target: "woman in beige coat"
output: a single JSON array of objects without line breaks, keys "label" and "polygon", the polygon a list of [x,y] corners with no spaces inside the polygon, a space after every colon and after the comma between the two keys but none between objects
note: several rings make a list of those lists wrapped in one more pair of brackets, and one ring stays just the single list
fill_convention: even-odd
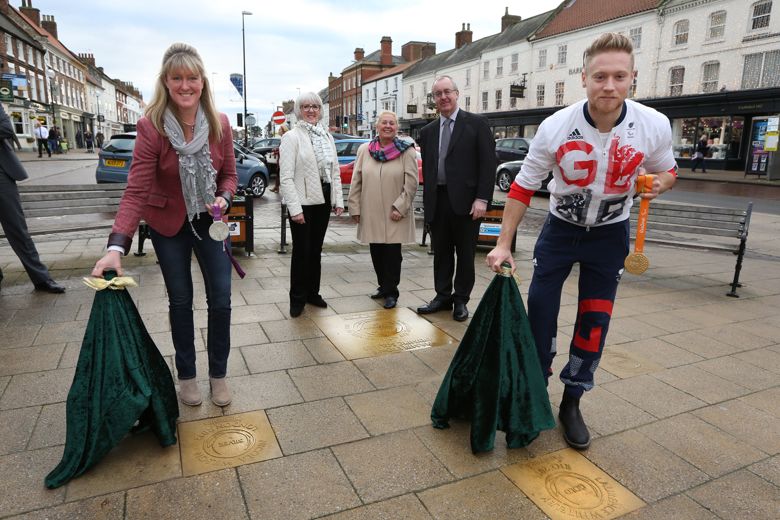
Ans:
[{"label": "woman in beige coat", "polygon": [[370,297],[374,299],[384,298],[384,308],[391,309],[397,305],[402,259],[401,244],[415,242],[415,227],[413,205],[418,183],[418,169],[415,149],[410,143],[397,138],[398,124],[396,113],[384,111],[379,114],[376,123],[377,137],[360,147],[356,158],[348,201],[349,212],[352,219],[358,223],[357,236],[361,243],[368,243],[378,283],[378,289]]}]

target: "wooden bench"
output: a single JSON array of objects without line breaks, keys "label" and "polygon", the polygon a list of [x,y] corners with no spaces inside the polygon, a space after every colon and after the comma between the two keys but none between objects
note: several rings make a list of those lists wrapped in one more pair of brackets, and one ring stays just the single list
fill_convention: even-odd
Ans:
[{"label": "wooden bench", "polygon": [[[650,204],[646,242],[732,252],[737,257],[731,289],[727,296],[738,297],[736,290],[740,285],[739,278],[745,251],[753,205],[750,201],[745,210],[740,210],[708,206],[698,206],[668,202],[655,199]],[[638,209],[638,202],[631,209],[632,233],[635,228]]]},{"label": "wooden bench", "polygon": [[[111,227],[115,215],[126,184],[118,183],[116,184],[66,185],[39,185],[19,184],[18,188],[30,235],[53,234]],[[96,215],[94,219],[80,219],[68,218],[83,215]]]}]

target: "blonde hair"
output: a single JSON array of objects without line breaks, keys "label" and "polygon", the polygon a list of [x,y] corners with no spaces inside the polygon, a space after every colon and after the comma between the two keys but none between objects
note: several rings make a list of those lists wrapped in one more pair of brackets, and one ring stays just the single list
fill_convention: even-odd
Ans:
[{"label": "blonde hair", "polygon": [[377,116],[374,125],[376,129],[378,129],[379,123],[383,116],[388,115],[392,116],[396,123],[396,127],[398,124],[398,119],[397,114],[392,111],[388,110],[382,110]]},{"label": "blonde hair", "polygon": [[[197,73],[201,78],[203,85],[200,100],[200,104],[209,125],[209,137],[211,141],[220,141],[222,137],[222,127],[219,114],[214,103],[207,75],[201,58],[196,49],[186,43],[173,43],[164,54],[160,71],[156,82],[153,96],[145,111],[146,116],[161,135],[166,135],[164,129],[164,113],[171,103],[169,92],[165,84],[165,80],[170,73],[179,70]],[[178,116],[175,110],[171,111]]]},{"label": "blonde hair", "polygon": [[630,55],[631,61],[631,68],[633,72],[634,64],[633,46],[630,39],[622,34],[614,33],[604,33],[591,43],[584,52],[583,57],[583,68],[586,70],[591,59],[598,54],[613,51],[624,52]]}]

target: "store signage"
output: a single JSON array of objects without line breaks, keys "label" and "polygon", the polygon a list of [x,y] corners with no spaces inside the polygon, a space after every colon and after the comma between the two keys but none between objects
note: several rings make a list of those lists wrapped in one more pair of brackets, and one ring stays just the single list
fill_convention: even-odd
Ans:
[{"label": "store signage", "polygon": [[14,102],[13,87],[13,83],[9,80],[4,79],[0,81],[0,101],[7,102]]},{"label": "store signage", "polygon": [[408,106],[407,104],[406,112],[412,114],[416,114],[417,112],[417,105],[415,104],[409,104]]}]

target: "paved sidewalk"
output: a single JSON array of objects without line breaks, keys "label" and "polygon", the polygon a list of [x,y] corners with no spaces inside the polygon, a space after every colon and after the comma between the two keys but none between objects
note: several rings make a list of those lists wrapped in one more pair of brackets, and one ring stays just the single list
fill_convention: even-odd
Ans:
[{"label": "paved sidewalk", "polygon": [[[42,479],[60,461],[65,437],[65,403],[94,294],[80,282],[105,247],[105,232],[83,232],[72,236],[36,237],[39,249],[55,278],[69,288],[64,295],[37,294],[5,241],[0,240],[0,265],[5,273],[0,300],[0,518],[101,518],[272,519],[329,517],[339,519],[545,519],[543,512],[507,478],[502,468],[566,448],[558,429],[545,432],[526,449],[507,450],[499,433],[494,452],[474,457],[469,451],[468,424],[455,422],[449,430],[433,430],[429,418],[431,403],[456,347],[447,346],[347,361],[312,319],[380,309],[379,303],[366,297],[376,287],[368,249],[355,241],[355,229],[345,217],[331,220],[323,258],[323,295],[330,305],[327,309],[307,308],[299,319],[289,319],[289,255],[279,255],[278,197],[270,193],[256,204],[256,256],[238,258],[248,275],[243,281],[234,277],[232,343],[228,380],[234,392],[234,403],[222,410],[206,400],[199,408],[181,407],[181,422],[264,410],[281,448],[282,457],[184,478],[179,446],[161,449],[151,434],[128,438],[87,474],[56,490],[45,490]],[[780,501],[780,245],[777,240],[780,217],[754,213],[738,299],[725,297],[736,260],[732,254],[646,244],[651,267],[643,276],[624,275],[596,387],[583,398],[583,411],[595,438],[585,456],[647,504],[627,518],[656,519],[775,519]],[[128,256],[124,267],[141,285],[131,291],[148,328],[170,365],[172,354],[164,287],[153,253],[143,258]],[[406,246],[399,305],[414,308],[432,297],[432,258],[420,246]],[[531,275],[530,254],[542,216],[542,210],[530,212],[518,235],[517,256],[524,298]],[[566,284],[560,317],[561,345],[568,343],[576,312],[576,280]],[[487,249],[479,248],[472,314],[493,275],[483,265]],[[459,340],[467,327],[441,312],[427,319],[442,331]],[[205,334],[206,318],[202,284],[196,284],[196,324]],[[207,393],[203,334],[198,338],[200,386]],[[555,413],[563,389],[559,381],[553,379],[550,392]],[[534,200],[534,207],[545,208],[546,199]],[[559,355],[554,364],[559,370],[565,360]]]}]

